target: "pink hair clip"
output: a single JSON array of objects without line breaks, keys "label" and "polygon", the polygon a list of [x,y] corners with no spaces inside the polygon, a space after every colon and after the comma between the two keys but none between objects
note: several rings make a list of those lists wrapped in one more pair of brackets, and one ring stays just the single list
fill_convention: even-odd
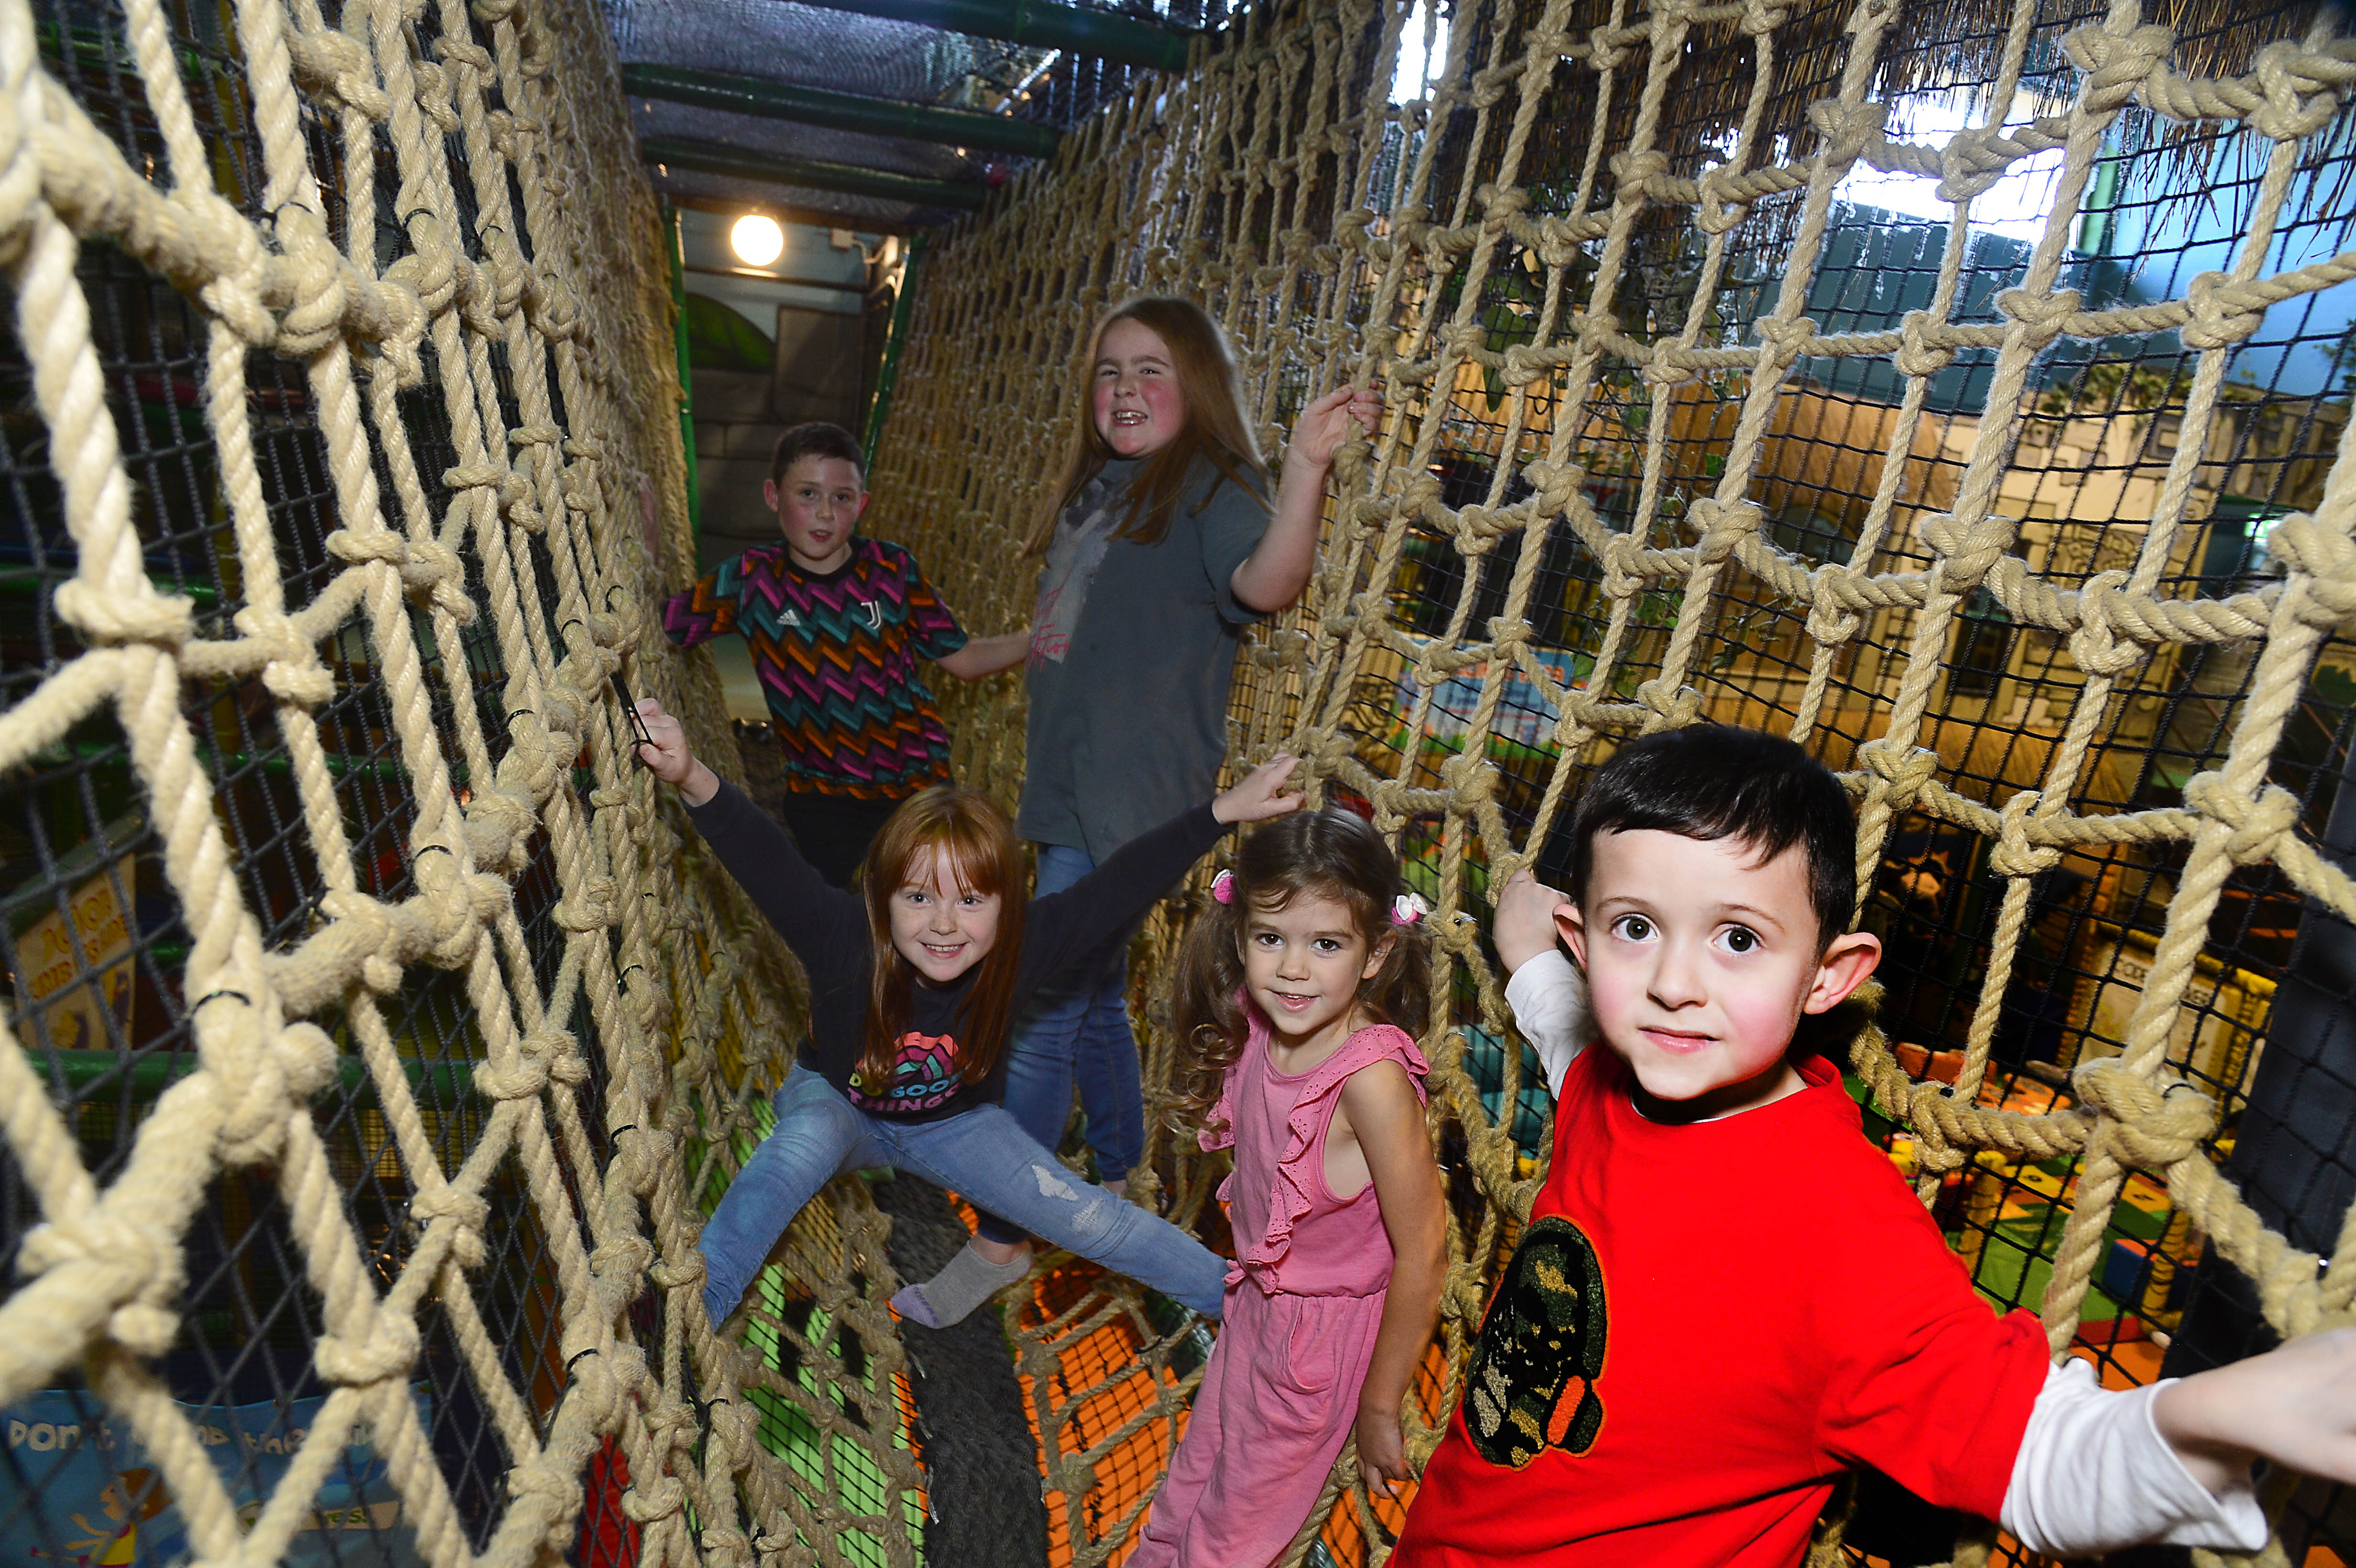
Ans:
[{"label": "pink hair clip", "polygon": [[1395,926],[1406,926],[1419,923],[1425,915],[1430,912],[1431,905],[1418,894],[1408,892],[1397,896],[1392,902],[1389,917],[1390,923]]},{"label": "pink hair clip", "polygon": [[1210,887],[1211,893],[1215,900],[1222,904],[1233,904],[1235,894],[1233,870],[1222,869],[1215,875]]}]

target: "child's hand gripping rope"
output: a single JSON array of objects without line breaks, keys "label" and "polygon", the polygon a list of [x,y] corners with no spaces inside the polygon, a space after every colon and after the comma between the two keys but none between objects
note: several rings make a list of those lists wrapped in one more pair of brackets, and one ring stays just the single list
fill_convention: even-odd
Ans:
[{"label": "child's hand gripping rope", "polygon": [[1314,471],[1320,482],[1343,445],[1362,432],[1371,438],[1377,429],[1383,405],[1379,391],[1345,383],[1308,404],[1297,421],[1284,458],[1288,468],[1298,464]]},{"label": "child's hand gripping rope", "polygon": [[679,790],[690,805],[704,805],[718,793],[719,777],[692,755],[679,720],[665,711],[658,699],[644,697],[635,706],[649,739],[637,747],[638,758],[657,778]]},{"label": "child's hand gripping rope", "polygon": [[1280,753],[1251,771],[1212,802],[1214,818],[1226,824],[1250,823],[1280,816],[1298,809],[1304,798],[1299,791],[1286,792],[1285,785],[1298,765],[1298,758],[1289,753]]}]

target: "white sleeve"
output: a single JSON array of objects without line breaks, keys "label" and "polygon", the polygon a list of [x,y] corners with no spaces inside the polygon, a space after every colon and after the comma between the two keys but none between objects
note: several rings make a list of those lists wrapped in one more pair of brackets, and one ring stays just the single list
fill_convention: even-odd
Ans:
[{"label": "white sleeve", "polygon": [[1511,975],[1505,992],[1522,1036],[1535,1050],[1546,1072],[1550,1093],[1559,1098],[1560,1085],[1571,1063],[1587,1043],[1592,1028],[1585,982],[1576,966],[1558,949],[1531,958]]},{"label": "white sleeve", "polygon": [[2033,1408],[2001,1507],[2000,1524],[2029,1550],[2054,1558],[2079,1558],[2144,1541],[2254,1552],[2265,1546],[2269,1531],[2246,1474],[2222,1497],[2214,1496],[2190,1474],[2158,1429],[2150,1412],[2160,1383],[2120,1392],[2099,1388],[2090,1363],[2074,1358],[2051,1370]]}]

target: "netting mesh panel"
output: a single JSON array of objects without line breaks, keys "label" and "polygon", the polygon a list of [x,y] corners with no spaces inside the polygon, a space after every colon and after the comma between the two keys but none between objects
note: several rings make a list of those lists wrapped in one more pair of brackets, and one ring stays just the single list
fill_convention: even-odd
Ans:
[{"label": "netting mesh panel", "polygon": [[589,3],[6,0],[0,4],[0,242],[16,307],[0,351],[1,465],[11,515],[0,536],[0,938],[10,982],[0,1040],[0,1409],[6,1416],[0,1539],[11,1553],[116,1564],[209,1562],[913,1563],[924,1515],[877,1213],[854,1182],[813,1205],[726,1340],[702,1319],[696,1228],[755,1136],[794,1029],[782,952],[629,758],[613,673],[665,700],[724,768],[734,752],[709,665],[669,657],[648,613],[649,551],[689,562],[676,377],[654,201],[636,162],[604,19]]},{"label": "netting mesh panel", "polygon": [[[1548,1107],[1479,937],[1492,884],[1518,866],[1559,867],[1565,802],[1621,736],[1708,718],[1792,734],[1843,770],[1858,800],[1861,915],[1887,942],[1880,1022],[1847,1049],[1854,1091],[1994,1303],[2041,1311],[2055,1353],[2091,1356],[2114,1384],[2150,1381],[2207,1295],[2239,1296],[2248,1320],[2212,1352],[2348,1319],[2356,1264],[2341,1258],[2351,1170],[2346,1051],[2321,1024],[2268,1045],[2278,990],[2344,1017],[2348,971],[2322,965],[2356,912],[2342,812],[2356,653],[2339,629],[2356,604],[2356,463],[2347,455],[2356,253],[2349,251],[2356,48],[2313,6],[1833,0],[1809,5],[1464,0],[1449,15],[1362,0],[1258,11],[1189,80],[1137,90],[929,255],[874,487],[977,624],[1020,624],[1032,577],[1013,558],[1068,440],[1091,321],[1141,289],[1198,294],[1234,334],[1264,443],[1273,452],[1303,401],[1346,379],[1380,386],[1389,412],[1374,443],[1342,454],[1320,572],[1303,606],[1253,635],[1232,714],[1236,756],[1302,751],[1327,795],[1366,805],[1437,902],[1447,971],[1424,1041],[1437,1066],[1430,1125],[1451,1183],[1452,1273],[1416,1453],[1451,1406],[1486,1287],[1537,1189]],[[1141,1438],[1166,1453],[1186,1383],[1179,1371],[1124,1424],[1098,1420],[1068,1374],[1119,1300],[1011,1316],[1040,1413],[1059,1559],[1094,1564],[1125,1552]],[[1013,796],[1022,773],[1019,696],[1011,681],[952,691],[962,776]],[[1378,1559],[1400,1516],[1362,1496],[1346,1454],[1312,1530],[1335,1562]],[[1170,1211],[1215,1229],[1211,1163],[1160,1131],[1153,1159]],[[2332,1540],[2329,1496],[2302,1494],[2280,1517],[2289,1550]],[[1148,1040],[1149,1094],[1169,1082],[1167,1031]],[[1170,952],[1183,908],[1148,934],[1154,959]]]}]

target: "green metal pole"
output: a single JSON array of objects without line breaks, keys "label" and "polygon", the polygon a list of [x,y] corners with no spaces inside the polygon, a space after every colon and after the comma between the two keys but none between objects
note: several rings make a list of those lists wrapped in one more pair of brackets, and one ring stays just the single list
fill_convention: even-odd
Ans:
[{"label": "green metal pole", "polygon": [[[700,489],[692,407],[691,352],[685,303],[683,231],[678,208],[665,202],[663,211],[674,316],[675,347],[680,393],[680,417],[686,479],[686,504],[691,540],[700,548]],[[701,570],[692,560],[691,569]]]},{"label": "green metal pole", "polygon": [[[158,1053],[131,1059],[111,1050],[56,1050],[31,1055],[37,1072],[43,1061],[54,1062],[69,1092],[77,1093],[114,1072],[128,1079],[134,1100],[152,1100],[177,1081],[193,1073],[202,1063],[193,1052]],[[408,1057],[401,1064],[412,1087],[440,1104],[470,1094],[476,1061],[432,1063]],[[359,1092],[364,1102],[376,1101],[375,1085],[362,1057],[348,1055],[337,1057],[336,1082],[347,1092]]]},{"label": "green metal pole", "polygon": [[883,430],[888,415],[901,352],[904,347],[926,236],[919,234],[912,241],[889,325],[884,351],[869,411],[864,441],[866,469],[872,473]]},{"label": "green metal pole", "polygon": [[1038,158],[1053,155],[1061,134],[1051,127],[996,115],[894,101],[785,84],[756,78],[658,65],[627,64],[621,69],[626,91],[640,97],[691,104],[809,124]]},{"label": "green metal pole", "polygon": [[1062,49],[1079,56],[1175,72],[1185,68],[1190,33],[1156,23],[1103,11],[1086,11],[1037,0],[807,0],[807,4],[1039,47]]},{"label": "green metal pole", "polygon": [[978,210],[987,203],[991,187],[978,183],[935,180],[887,171],[784,157],[720,144],[642,137],[639,152],[644,161],[760,181],[930,206]]}]

